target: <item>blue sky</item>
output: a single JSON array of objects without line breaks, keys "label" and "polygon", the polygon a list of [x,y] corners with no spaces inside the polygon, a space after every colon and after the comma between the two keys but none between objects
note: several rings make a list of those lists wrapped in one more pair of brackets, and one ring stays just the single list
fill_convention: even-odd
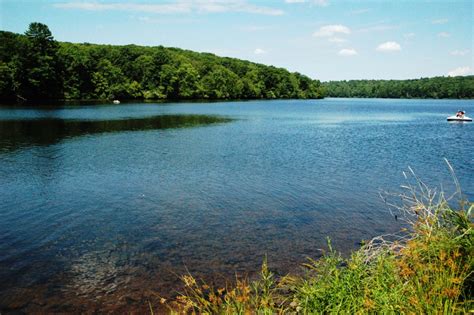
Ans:
[{"label": "blue sky", "polygon": [[221,56],[229,56],[282,67],[305,74],[322,81],[352,79],[401,79],[450,75],[473,75],[474,67],[473,49],[474,15],[472,0],[414,0],[410,1],[354,0],[168,0],[159,1],[141,0],[0,0],[0,29],[23,34],[30,22],[37,21],[48,25],[56,39],[61,41],[117,44],[160,45],[214,53]]}]

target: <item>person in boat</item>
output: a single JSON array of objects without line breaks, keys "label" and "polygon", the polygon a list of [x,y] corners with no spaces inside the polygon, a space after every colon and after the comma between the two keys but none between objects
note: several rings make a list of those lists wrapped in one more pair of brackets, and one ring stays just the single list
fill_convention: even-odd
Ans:
[{"label": "person in boat", "polygon": [[465,112],[460,110],[458,110],[457,114],[456,112],[456,117],[461,118],[463,118],[465,114]]}]

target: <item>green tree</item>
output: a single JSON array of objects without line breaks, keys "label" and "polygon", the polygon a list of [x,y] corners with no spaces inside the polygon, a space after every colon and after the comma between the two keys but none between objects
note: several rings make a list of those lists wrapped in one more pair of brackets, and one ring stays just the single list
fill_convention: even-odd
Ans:
[{"label": "green tree", "polygon": [[242,80],[243,85],[242,92],[242,98],[248,98],[253,99],[262,97],[262,91],[265,89],[264,84],[261,80],[259,70],[256,68],[252,67],[245,75]]},{"label": "green tree", "polygon": [[216,66],[215,69],[202,78],[202,84],[205,96],[214,99],[219,99],[240,98],[243,90],[243,85],[238,76],[226,68],[222,66]]},{"label": "green tree", "polygon": [[177,76],[178,80],[177,85],[177,94],[179,98],[186,98],[186,99],[195,97],[201,95],[201,90],[199,78],[200,77],[198,71],[189,63],[182,63],[177,70]]},{"label": "green tree", "polygon": [[97,71],[93,73],[92,78],[92,83],[94,84],[94,88],[95,94],[97,98],[105,99],[109,99],[127,96],[127,84],[126,79],[123,75],[121,69],[115,66],[107,59],[102,59],[99,63],[97,67]]},{"label": "green tree", "polygon": [[35,22],[30,24],[28,29],[25,33],[27,40],[27,45],[22,60],[22,72],[19,92],[28,98],[37,99],[60,98],[62,95],[62,79],[61,66],[57,57],[58,46],[53,37],[48,27],[44,24]]},{"label": "green tree", "polygon": [[0,60],[0,99],[12,100],[15,96],[14,89],[15,91],[14,84],[14,76],[13,69],[11,69],[10,65]]}]

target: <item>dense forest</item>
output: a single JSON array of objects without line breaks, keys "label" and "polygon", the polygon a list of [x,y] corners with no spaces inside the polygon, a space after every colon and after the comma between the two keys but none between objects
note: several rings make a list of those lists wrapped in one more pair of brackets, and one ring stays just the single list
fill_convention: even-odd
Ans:
[{"label": "dense forest", "polygon": [[333,81],[322,83],[327,97],[351,97],[374,98],[451,98],[455,99],[474,98],[474,76],[438,77],[409,80],[361,80],[339,81]]},{"label": "dense forest", "polygon": [[24,35],[0,31],[0,100],[103,99],[249,99],[292,98],[323,98],[323,92],[320,82],[298,73],[291,73],[284,69],[254,63],[232,58],[219,57],[209,53],[200,53],[174,48],[138,46],[134,45],[120,46],[89,44],[75,44],[55,41],[48,27],[40,23],[31,23]]},{"label": "dense forest", "polygon": [[132,45],[120,46],[89,44],[78,44],[55,41],[48,27],[40,23],[31,23],[24,35],[4,31],[0,31],[0,100],[5,101],[30,100],[69,100],[146,99],[162,99],[166,100],[189,99],[254,99],[346,97],[389,98],[474,98],[474,76],[425,78],[412,80],[360,80],[320,82],[298,73],[291,73],[284,69],[232,58],[221,57],[208,53],[200,53],[176,48],[148,47]]}]

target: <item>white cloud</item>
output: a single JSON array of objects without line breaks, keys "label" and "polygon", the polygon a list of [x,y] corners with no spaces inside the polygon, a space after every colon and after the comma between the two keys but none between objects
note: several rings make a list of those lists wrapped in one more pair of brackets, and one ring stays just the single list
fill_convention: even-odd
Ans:
[{"label": "white cloud", "polygon": [[265,54],[268,52],[265,50],[260,48],[256,48],[254,51],[254,54],[259,55]]},{"label": "white cloud", "polygon": [[328,0],[311,0],[310,3],[315,5],[325,7],[323,6],[328,6],[329,4]]},{"label": "white cloud", "polygon": [[101,2],[93,1],[56,3],[52,6],[62,9],[71,9],[95,11],[108,11],[112,10],[119,11],[134,11],[161,14],[171,14],[197,12],[204,13],[242,12],[247,13],[267,15],[281,15],[285,13],[282,10],[264,6],[253,5],[244,0],[179,0],[166,4],[139,3],[131,2]]},{"label": "white cloud", "polygon": [[388,41],[377,46],[376,50],[382,52],[391,52],[400,51],[401,49],[401,47],[399,43],[392,41]]},{"label": "white cloud", "polygon": [[220,56],[231,56],[236,54],[236,52],[231,50],[216,48],[218,49],[208,49],[207,51],[203,51],[201,52],[206,52],[214,54]]},{"label": "white cloud", "polygon": [[356,50],[351,48],[349,49],[341,49],[338,53],[338,55],[347,57],[350,56],[354,56],[358,54]]},{"label": "white cloud", "polygon": [[256,32],[270,30],[274,28],[273,26],[254,25],[253,25],[246,25],[248,26],[243,26],[238,28],[239,30],[247,32]]},{"label": "white cloud", "polygon": [[432,20],[431,22],[433,24],[446,24],[449,20],[446,18],[443,18],[441,19]]},{"label": "white cloud", "polygon": [[454,56],[463,56],[467,55],[470,51],[471,50],[453,50],[455,51],[451,51],[450,54]]},{"label": "white cloud", "polygon": [[354,10],[349,12],[350,15],[357,15],[364,14],[372,10],[368,8],[364,8],[366,9],[362,9]]},{"label": "white cloud", "polygon": [[409,39],[415,37],[415,33],[411,32],[412,33],[408,33],[404,34],[404,38]]},{"label": "white cloud", "polygon": [[127,11],[137,11],[153,13],[185,13],[190,12],[190,7],[187,3],[159,4],[148,4],[126,3],[110,3],[88,2],[68,2],[66,3],[58,3],[53,5],[54,7],[64,9],[73,9],[93,11],[104,11],[108,10]]},{"label": "white cloud", "polygon": [[447,32],[442,32],[438,33],[439,38],[440,37],[442,37],[446,38],[451,36],[451,34]]},{"label": "white cloud", "polygon": [[314,38],[315,37],[330,37],[338,33],[341,34],[350,34],[351,30],[347,27],[343,25],[327,25],[326,26],[322,26],[319,30],[313,33]]},{"label": "white cloud", "polygon": [[133,15],[129,15],[129,18],[134,21],[137,21],[143,24],[178,24],[176,23],[183,24],[194,24],[199,21],[198,19],[194,19],[184,15],[180,17],[174,17],[176,16],[166,18],[160,15],[160,16],[150,14],[145,16],[135,15],[131,14]]},{"label": "white cloud", "polygon": [[365,32],[381,32],[389,30],[397,29],[400,27],[396,25],[379,24],[377,25],[375,25],[359,29],[358,28],[357,32],[367,33]]},{"label": "white cloud", "polygon": [[332,37],[328,39],[329,42],[336,43],[342,43],[347,42],[347,40],[342,38],[336,37]]},{"label": "white cloud", "polygon": [[462,76],[467,75],[472,73],[472,71],[471,67],[467,66],[463,66],[465,67],[459,67],[448,72],[447,76]]},{"label": "white cloud", "polygon": [[153,19],[147,16],[141,16],[137,18],[139,21],[147,23],[157,22],[158,20]]},{"label": "white cloud", "polygon": [[329,4],[328,0],[285,0],[285,3],[292,4],[298,3],[299,4],[303,3],[307,3],[318,6],[324,7],[329,5]]}]

